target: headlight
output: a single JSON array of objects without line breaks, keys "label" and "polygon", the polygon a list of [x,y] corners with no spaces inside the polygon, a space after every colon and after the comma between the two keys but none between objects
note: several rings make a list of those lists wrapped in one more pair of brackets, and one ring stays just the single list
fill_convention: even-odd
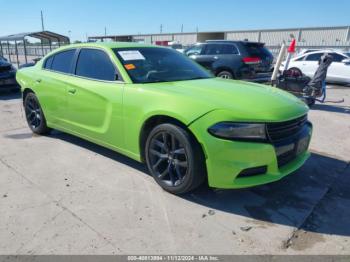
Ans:
[{"label": "headlight", "polygon": [[228,139],[239,140],[260,140],[258,141],[266,140],[266,128],[265,124],[253,123],[243,123],[225,122],[221,122],[214,125],[208,129],[209,133],[217,137]]}]

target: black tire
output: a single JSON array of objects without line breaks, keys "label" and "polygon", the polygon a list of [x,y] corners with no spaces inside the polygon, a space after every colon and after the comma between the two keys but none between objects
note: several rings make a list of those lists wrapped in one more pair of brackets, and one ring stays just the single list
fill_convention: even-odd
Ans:
[{"label": "black tire", "polygon": [[164,190],[174,194],[181,194],[189,192],[200,186],[204,181],[206,176],[205,161],[202,150],[199,144],[185,129],[173,124],[162,124],[155,127],[150,133],[146,141],[145,156],[146,163],[149,171],[155,180]]},{"label": "black tire", "polygon": [[296,67],[292,67],[287,70],[288,71],[294,76],[301,76],[299,77],[303,76],[303,74],[301,70],[302,69],[300,69]]},{"label": "black tire", "polygon": [[47,127],[46,119],[43,112],[38,99],[35,94],[31,92],[31,93],[26,94],[25,98],[24,99],[24,109],[27,122],[28,125],[32,132],[41,135],[48,134],[51,130],[51,129]]},{"label": "black tire", "polygon": [[228,71],[224,70],[225,71],[220,71],[219,74],[218,72],[216,76],[219,77],[226,79],[232,79],[234,78],[232,73]]}]

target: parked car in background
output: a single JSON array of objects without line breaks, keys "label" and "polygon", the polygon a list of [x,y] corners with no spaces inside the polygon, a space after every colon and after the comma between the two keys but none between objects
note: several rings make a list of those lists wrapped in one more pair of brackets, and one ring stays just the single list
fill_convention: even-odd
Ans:
[{"label": "parked car in background", "polygon": [[19,90],[19,86],[17,83],[15,78],[16,74],[16,69],[11,63],[7,61],[7,59],[1,56],[0,57],[0,90],[15,90],[13,91]]},{"label": "parked car in background", "polygon": [[169,42],[169,48],[170,46],[173,50],[174,49],[179,52],[182,53],[184,52],[184,48],[182,44],[177,42]]},{"label": "parked car in background", "polygon": [[35,58],[31,60],[34,62],[30,62],[23,64],[22,63],[19,67],[20,70],[22,68],[34,66],[38,61],[40,61],[41,58]]},{"label": "parked car in background", "polygon": [[[319,61],[322,56],[327,53],[333,57],[333,62],[328,69],[326,81],[333,83],[350,84],[350,53],[343,52],[339,51],[329,50],[317,50],[319,51],[310,52],[299,55],[291,59],[289,64],[289,68],[295,68],[301,70],[301,72],[307,76],[312,77],[315,73],[319,65]],[[283,71],[284,69],[285,61],[281,66],[280,70]]]},{"label": "parked car in background", "polygon": [[255,81],[267,81],[270,79],[273,59],[272,53],[265,47],[263,43],[244,41],[211,40],[210,40],[204,43],[199,43],[185,50],[184,53],[204,67],[212,71],[216,76],[229,79],[241,79]]},{"label": "parked car in background", "polygon": [[34,66],[20,69],[17,74],[17,79],[22,87],[25,115],[29,126],[34,133],[44,134],[55,128],[83,138],[104,146],[126,155],[138,161],[146,163],[150,173],[160,186],[171,193],[179,194],[193,190],[206,180],[211,187],[226,188],[243,188],[277,181],[301,167],[310,154],[308,148],[312,131],[312,125],[307,119],[308,107],[297,98],[288,93],[266,85],[259,85],[241,81],[229,81],[215,77],[192,60],[170,48],[130,43],[93,43],[64,46],[50,53]]}]

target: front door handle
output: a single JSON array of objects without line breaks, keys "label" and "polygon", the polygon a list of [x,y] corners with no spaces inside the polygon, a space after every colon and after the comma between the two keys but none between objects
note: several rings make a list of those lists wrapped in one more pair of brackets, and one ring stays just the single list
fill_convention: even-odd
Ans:
[{"label": "front door handle", "polygon": [[36,79],[36,82],[39,83],[43,80],[40,79]]},{"label": "front door handle", "polygon": [[76,89],[74,88],[72,88],[67,91],[71,94],[75,94],[76,93]]}]

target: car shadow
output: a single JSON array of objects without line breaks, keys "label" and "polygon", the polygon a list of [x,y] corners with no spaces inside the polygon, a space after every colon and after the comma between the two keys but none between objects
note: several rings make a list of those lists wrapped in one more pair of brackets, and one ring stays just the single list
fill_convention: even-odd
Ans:
[{"label": "car shadow", "polygon": [[350,114],[350,107],[348,106],[340,106],[325,104],[316,104],[310,109],[315,110],[323,111],[334,112],[339,113]]},{"label": "car shadow", "polygon": [[[247,189],[226,190],[212,189],[205,185],[190,193],[178,197],[181,199],[198,204],[207,208],[245,217],[252,223],[259,227],[264,223],[278,224],[296,227],[305,231],[346,236],[350,236],[350,211],[348,207],[350,203],[350,163],[328,156],[317,153],[312,153],[311,157],[300,170],[277,182]],[[113,151],[68,134],[55,131],[49,137],[62,140],[71,143],[129,166],[148,175],[146,167],[140,163]]]},{"label": "car shadow", "polygon": [[53,130],[49,136],[53,138],[62,140],[92,151],[98,154],[114,160],[131,167],[148,175],[146,167],[143,164],[136,161],[128,157],[109,149],[90,142],[86,140],[80,138],[69,134],[54,130]]},{"label": "car shadow", "polygon": [[12,91],[4,90],[0,90],[0,100],[10,100],[17,99],[21,98],[21,92],[19,91],[15,91],[17,92],[10,90]]}]

